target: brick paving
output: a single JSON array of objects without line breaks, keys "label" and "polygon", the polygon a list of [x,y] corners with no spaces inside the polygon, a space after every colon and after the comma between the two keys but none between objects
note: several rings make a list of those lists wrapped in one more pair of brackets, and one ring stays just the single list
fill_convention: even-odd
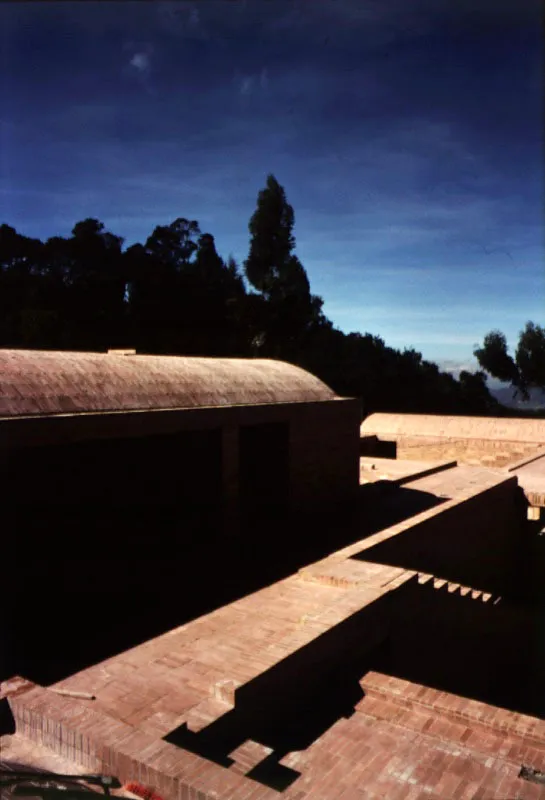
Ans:
[{"label": "brick paving", "polygon": [[[505,800],[545,797],[545,787],[518,778],[521,763],[545,771],[545,725],[543,721],[372,671],[364,666],[366,656],[385,634],[394,602],[403,602],[404,591],[416,581],[436,581],[406,568],[365,561],[365,549],[402,533],[419,521],[511,479],[499,471],[458,467],[409,481],[405,486],[449,499],[444,505],[350,545],[274,584],[63,680],[54,688],[93,693],[94,702],[60,696],[47,689],[26,683],[10,699],[19,735],[89,769],[111,772],[124,781],[134,779],[153,786],[166,800],[219,798],[249,800],[282,796],[295,800],[326,798],[485,798]],[[354,665],[344,679],[330,685],[328,675],[343,666],[349,655]],[[471,592],[471,588],[448,583],[454,591]],[[491,594],[475,592],[487,601]]]}]

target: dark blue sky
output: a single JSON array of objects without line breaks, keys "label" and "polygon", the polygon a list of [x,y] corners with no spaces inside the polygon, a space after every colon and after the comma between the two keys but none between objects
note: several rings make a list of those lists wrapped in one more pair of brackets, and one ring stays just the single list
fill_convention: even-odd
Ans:
[{"label": "dark blue sky", "polygon": [[325,312],[341,329],[375,333],[395,348],[414,347],[430,359],[451,367],[472,364],[472,349],[492,327],[502,328],[512,345],[527,318],[542,323],[545,306],[543,116],[544,68],[540,0],[220,0],[116,2],[8,3],[0,5],[1,76],[0,137],[0,221],[39,238],[68,234],[76,221],[94,215],[129,244],[144,240],[154,227],[185,215],[215,235],[219,253],[244,260],[248,245],[247,223],[269,171],[283,184],[295,211],[297,252],[307,270],[313,291],[325,297]]}]

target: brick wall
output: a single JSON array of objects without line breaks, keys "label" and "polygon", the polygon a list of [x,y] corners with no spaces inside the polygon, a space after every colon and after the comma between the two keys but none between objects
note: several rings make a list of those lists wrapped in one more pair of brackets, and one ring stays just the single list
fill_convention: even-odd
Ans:
[{"label": "brick wall", "polygon": [[406,588],[404,602],[398,604],[392,624],[388,655],[388,670],[401,677],[445,691],[538,716],[542,716],[545,710],[545,698],[540,688],[541,678],[545,664],[545,656],[537,635],[539,622],[538,615],[527,606],[513,605],[497,596],[455,587],[430,578],[424,584],[414,580]]},{"label": "brick wall", "polygon": [[437,415],[397,414],[375,413],[366,418],[359,429],[363,447],[367,449],[369,455],[380,456],[389,447],[398,451],[390,457],[413,460],[456,460],[462,464],[501,467],[530,455],[541,448],[545,442],[545,424],[540,420]]},{"label": "brick wall", "polygon": [[266,786],[229,771],[213,762],[149,735],[126,723],[114,719],[70,698],[59,698],[44,688],[37,686],[9,699],[18,734],[49,749],[54,753],[83,767],[90,772],[117,776],[123,784],[134,780],[151,787],[166,800],[217,800],[221,789],[221,797],[240,797],[264,800],[277,794]]},{"label": "brick wall", "polygon": [[533,506],[538,507],[545,508],[545,492],[539,492],[527,491],[526,494],[529,504]]},{"label": "brick wall", "polygon": [[436,437],[393,435],[384,434],[379,437],[366,435],[362,441],[363,454],[413,460],[431,461],[440,460],[456,460],[460,464],[489,466],[495,468],[500,468],[534,453],[539,446],[534,443],[499,441],[487,439],[451,439]]},{"label": "brick wall", "polygon": [[[20,474],[25,471],[25,461],[49,446],[52,452],[59,452],[59,445],[71,447],[77,462],[76,446],[91,447],[96,456],[95,461],[109,463],[108,452],[115,452],[130,449],[134,455],[129,460],[140,475],[138,465],[144,456],[144,464],[153,463],[153,459],[146,459],[142,449],[148,436],[161,435],[173,443],[179,437],[212,435],[214,429],[222,438],[222,490],[226,503],[226,518],[236,519],[238,491],[238,438],[241,427],[277,423],[289,424],[289,477],[293,509],[306,512],[349,500],[357,491],[359,484],[359,442],[360,404],[358,400],[341,399],[321,402],[140,412],[78,415],[55,418],[0,420],[0,474],[5,477],[4,481],[22,485],[16,474],[18,464]],[[106,495],[113,489],[116,498],[132,496],[141,501],[149,494],[150,501],[158,502],[149,485],[142,491],[129,481],[125,493],[117,486],[122,480],[118,477],[105,482],[96,470],[87,479],[79,482],[79,486],[87,489],[95,502],[97,487],[103,487]],[[192,477],[191,462],[200,448],[197,444],[184,454]],[[30,488],[25,474],[24,486],[34,497],[41,482]],[[169,498],[165,481],[156,482],[157,486]],[[267,451],[262,453],[264,471],[267,466]],[[57,493],[50,491],[47,495],[48,502]]]},{"label": "brick wall", "polygon": [[355,495],[359,485],[359,439],[360,409],[358,401],[335,401],[331,403],[315,404],[291,422],[290,429],[290,477],[294,510],[310,511],[322,504],[341,502]]},{"label": "brick wall", "polygon": [[374,413],[365,419],[361,426],[361,435],[373,434],[386,438],[393,436],[414,436],[437,437],[444,439],[464,439],[475,440],[486,439],[494,441],[519,442],[530,442],[536,444],[545,444],[545,427],[542,420],[531,419],[455,416],[449,415],[395,414]]},{"label": "brick wall", "polygon": [[521,527],[524,518],[521,507],[520,492],[515,478],[511,478],[466,500],[447,504],[437,513],[431,512],[420,521],[409,526],[401,535],[393,536],[363,551],[362,560],[398,566],[434,575],[482,590],[501,592],[511,585],[512,577],[511,572]]},{"label": "brick wall", "polygon": [[397,457],[401,459],[429,460],[446,459],[455,459],[461,464],[502,467],[511,462],[532,453],[536,449],[536,445],[532,443],[510,442],[479,439],[466,440],[438,439],[423,437],[404,437],[397,438]]},{"label": "brick wall", "polygon": [[300,647],[236,691],[235,713],[241,718],[246,716],[274,718],[285,715],[286,709],[306,704],[316,691],[326,691],[330,678],[350,665],[368,663],[374,651],[384,643],[390,631],[392,612],[396,600],[395,591],[381,595],[376,591],[373,601],[308,642],[304,641],[308,632],[312,631],[313,621],[302,623]]}]

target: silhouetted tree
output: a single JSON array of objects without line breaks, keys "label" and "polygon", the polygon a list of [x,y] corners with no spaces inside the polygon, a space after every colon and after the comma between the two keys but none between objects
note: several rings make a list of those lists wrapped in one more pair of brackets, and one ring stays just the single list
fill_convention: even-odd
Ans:
[{"label": "silhouetted tree", "polygon": [[[250,223],[250,250],[245,265],[246,276],[254,291],[248,292],[235,259],[223,260],[210,233],[202,233],[197,222],[180,217],[166,226],[157,226],[143,244],[135,244],[123,251],[123,239],[107,231],[99,220],[90,218],[77,222],[70,237],[53,236],[44,243],[22,235],[8,225],[0,225],[0,346],[103,350],[109,347],[134,346],[141,352],[223,356],[272,356],[292,361],[318,375],[340,395],[362,398],[364,414],[379,410],[448,413],[499,413],[482,374],[461,373],[459,382],[413,350],[397,351],[373,334],[343,333],[324,315],[322,298],[312,295],[307,273],[294,252],[294,213],[276,179],[269,175]],[[520,340],[516,363],[503,357],[503,374],[517,378],[522,369],[526,381],[541,381],[543,329],[529,325]],[[495,342],[497,353],[507,352],[500,336]]]},{"label": "silhouetted tree", "polygon": [[264,189],[259,192],[256,209],[249,222],[250,242],[249,253],[244,265],[246,276],[251,285],[262,294],[267,303],[262,319],[262,329],[256,337],[262,340],[264,353],[287,358],[296,357],[300,338],[306,327],[319,320],[322,300],[311,295],[307,273],[294,252],[295,240],[293,233],[294,221],[294,212],[286,197],[285,191],[273,175],[269,175]]},{"label": "silhouetted tree", "polygon": [[529,389],[535,388],[545,390],[545,329],[529,321],[520,335],[514,359],[508,352],[506,337],[499,331],[493,331],[486,335],[482,347],[475,350],[474,353],[481,367],[492,376],[504,382],[510,383],[513,388],[515,397],[520,393],[525,400],[529,399]]},{"label": "silhouetted tree", "polygon": [[545,389],[545,328],[528,321],[524,330],[520,334],[516,352],[516,361],[522,383],[525,389],[532,388]]},{"label": "silhouetted tree", "polygon": [[184,218],[179,218],[167,226],[157,226],[147,240],[145,246],[146,251],[163,264],[176,271],[180,271],[190,263],[191,258],[198,247],[197,240],[201,233],[197,221],[190,221]]},{"label": "silhouetted tree", "polygon": [[271,173],[267,178],[266,187],[258,193],[257,207],[249,222],[249,231],[251,236],[249,253],[245,263],[245,272],[250,283],[268,299],[278,291],[284,281],[287,267],[295,246],[295,239],[293,235],[294,213],[292,206],[288,203],[285,191]]},{"label": "silhouetted tree", "polygon": [[492,413],[496,410],[499,405],[498,401],[490,395],[489,391],[486,384],[486,373],[479,371],[473,374],[466,371],[461,371],[459,377],[459,381],[461,388],[462,401],[467,414],[480,413],[483,409]]},{"label": "silhouetted tree", "polygon": [[194,348],[203,355],[227,355],[240,350],[237,327],[242,321],[242,308],[245,296],[244,284],[232,257],[227,265],[217,252],[214,237],[206,232],[199,237],[198,246],[192,268],[187,274],[187,280],[185,284],[186,296],[191,298],[191,308],[186,309],[194,337]]},{"label": "silhouetted tree", "polygon": [[191,270],[192,259],[198,248],[197,240],[201,233],[197,222],[179,218],[168,225],[156,227],[143,246],[135,245],[127,251],[125,272],[128,279],[130,328],[133,333],[135,345],[144,351],[160,353],[191,353],[191,342],[188,336],[188,315],[191,311],[192,300],[187,292],[188,274]]},{"label": "silhouetted tree", "polygon": [[77,347],[85,349],[104,349],[119,344],[122,337],[123,302],[126,280],[121,268],[122,262],[121,255],[123,239],[105,231],[103,223],[96,219],[88,218],[75,225],[72,231],[72,238],[68,241],[69,267],[64,276],[64,282],[67,289],[67,299],[66,312],[72,337]]},{"label": "silhouetted tree", "polygon": [[42,256],[43,245],[40,241],[19,234],[13,227],[3,224],[0,229],[0,340],[4,346],[36,347],[47,335],[53,323],[53,313],[44,302],[42,287],[44,277]]}]

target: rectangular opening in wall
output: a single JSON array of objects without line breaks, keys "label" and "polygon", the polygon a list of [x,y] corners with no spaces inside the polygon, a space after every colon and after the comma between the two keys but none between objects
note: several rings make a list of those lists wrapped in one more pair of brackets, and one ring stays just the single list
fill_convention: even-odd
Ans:
[{"label": "rectangular opening in wall", "polygon": [[397,445],[396,441],[383,440],[376,436],[365,436],[360,438],[360,456],[371,456],[384,458],[397,459]]},{"label": "rectangular opening in wall", "polygon": [[393,459],[397,459],[397,445],[396,441],[378,439],[377,441],[376,450],[374,454],[377,458],[378,457]]},{"label": "rectangular opening in wall", "polygon": [[285,422],[246,426],[241,427],[239,432],[240,482],[240,506],[243,519],[279,519],[287,513],[289,504],[289,424]]}]

